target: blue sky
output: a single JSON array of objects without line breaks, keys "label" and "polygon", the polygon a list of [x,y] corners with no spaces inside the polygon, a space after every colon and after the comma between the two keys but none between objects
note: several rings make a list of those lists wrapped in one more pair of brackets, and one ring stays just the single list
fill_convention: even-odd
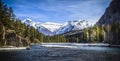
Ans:
[{"label": "blue sky", "polygon": [[105,10],[109,5],[111,1],[112,0],[2,0],[6,3],[7,3],[8,6],[12,6],[15,14],[17,18],[22,19],[20,20],[24,20],[26,18],[30,18],[35,21],[40,22],[52,22],[63,23],[67,21],[78,20],[86,20],[92,23],[94,23],[102,16],[105,11]]}]

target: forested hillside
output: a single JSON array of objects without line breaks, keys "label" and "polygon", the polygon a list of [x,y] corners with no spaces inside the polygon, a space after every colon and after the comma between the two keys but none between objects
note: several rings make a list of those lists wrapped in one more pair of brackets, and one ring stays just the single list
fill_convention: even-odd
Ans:
[{"label": "forested hillside", "polygon": [[104,42],[104,32],[105,34],[104,27],[102,26],[90,26],[89,28],[85,28],[81,30],[72,31],[67,33],[62,34],[65,36],[66,40],[70,41],[68,42],[72,42],[85,43],[99,43]]},{"label": "forested hillside", "polygon": [[14,13],[12,7],[7,7],[7,3],[6,5],[2,0],[0,0],[0,46],[10,46],[8,45],[17,46],[28,46],[32,43],[48,42],[66,42],[65,38],[62,36],[57,36],[59,35],[55,36],[46,36],[39,32],[38,31],[38,30],[32,27],[28,26],[23,23],[22,23],[20,19],[16,18]]}]

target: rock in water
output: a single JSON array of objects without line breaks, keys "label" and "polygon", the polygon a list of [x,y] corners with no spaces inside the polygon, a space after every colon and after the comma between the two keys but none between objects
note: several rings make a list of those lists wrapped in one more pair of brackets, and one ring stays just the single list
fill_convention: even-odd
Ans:
[{"label": "rock in water", "polygon": [[32,48],[28,47],[27,46],[26,50],[30,50]]}]

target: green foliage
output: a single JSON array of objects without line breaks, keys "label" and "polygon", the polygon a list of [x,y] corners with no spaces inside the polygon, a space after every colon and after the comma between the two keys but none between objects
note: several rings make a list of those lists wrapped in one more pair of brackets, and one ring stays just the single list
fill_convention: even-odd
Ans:
[{"label": "green foliage", "polygon": [[104,31],[105,33],[103,26],[101,25],[102,26],[97,26],[91,27],[93,26],[89,27],[88,31],[87,29],[84,29],[84,41],[95,43],[94,42],[96,43],[104,41]]},{"label": "green foliage", "polygon": [[115,44],[120,44],[120,24],[119,20],[115,20],[111,22],[110,21],[107,27],[106,26],[107,33],[107,37],[108,35],[107,40],[110,42],[108,43]]},{"label": "green foliage", "polygon": [[84,40],[87,41],[88,39],[88,31],[85,27],[83,31],[84,31]]},{"label": "green foliage", "polygon": [[[104,25],[105,24],[101,25],[92,27],[89,27],[88,31],[87,29],[84,29],[84,41],[93,42],[97,43],[95,42],[99,43],[97,42],[103,42],[113,44],[120,44],[120,37],[119,39],[120,35],[120,22],[117,20],[113,21],[108,23],[110,24]],[[87,35],[87,33],[88,33],[88,34]],[[89,38],[88,39],[88,37],[89,37]]]}]

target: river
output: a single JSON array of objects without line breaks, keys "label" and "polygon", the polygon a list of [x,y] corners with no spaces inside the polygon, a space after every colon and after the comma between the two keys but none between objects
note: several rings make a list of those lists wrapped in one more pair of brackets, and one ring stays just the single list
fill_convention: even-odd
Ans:
[{"label": "river", "polygon": [[[0,51],[0,61],[120,61],[120,48],[116,48],[104,47],[108,45],[106,44],[87,44],[71,43],[44,43],[42,44],[34,45],[30,46],[30,50],[14,50]],[[104,46],[101,46],[102,45]]]}]

